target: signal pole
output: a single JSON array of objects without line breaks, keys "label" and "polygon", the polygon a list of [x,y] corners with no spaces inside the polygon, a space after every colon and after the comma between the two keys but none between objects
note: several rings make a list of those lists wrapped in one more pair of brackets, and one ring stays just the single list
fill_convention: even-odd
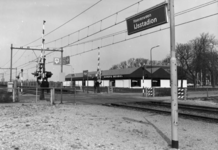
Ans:
[{"label": "signal pole", "polygon": [[172,148],[176,148],[177,149],[179,148],[178,135],[178,98],[177,87],[178,89],[177,82],[177,62],[176,58],[175,41],[175,24],[174,7],[174,0],[169,0],[170,21],[170,37],[171,55],[170,63],[171,81],[171,119],[171,125],[172,133],[171,131]]},{"label": "signal pole", "polygon": [[63,73],[63,48],[61,48],[61,73]]},{"label": "signal pole", "polygon": [[12,82],[12,63],[13,51],[13,47],[12,49],[13,45],[11,43],[11,57],[10,61],[11,59],[10,64],[10,82]]}]

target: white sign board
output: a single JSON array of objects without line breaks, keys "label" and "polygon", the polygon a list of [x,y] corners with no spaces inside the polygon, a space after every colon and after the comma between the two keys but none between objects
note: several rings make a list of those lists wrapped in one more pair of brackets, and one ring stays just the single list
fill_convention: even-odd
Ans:
[{"label": "white sign board", "polygon": [[70,56],[65,56],[67,57],[63,57],[61,61],[61,58],[55,57],[53,60],[53,64],[56,65],[61,65],[63,62],[63,66],[64,65],[70,64]]},{"label": "white sign board", "polygon": [[13,82],[7,82],[7,84],[8,92],[12,92],[13,90]]},{"label": "white sign board", "polygon": [[56,57],[56,58],[53,59],[54,66],[55,65],[60,65],[61,63],[61,59]]}]

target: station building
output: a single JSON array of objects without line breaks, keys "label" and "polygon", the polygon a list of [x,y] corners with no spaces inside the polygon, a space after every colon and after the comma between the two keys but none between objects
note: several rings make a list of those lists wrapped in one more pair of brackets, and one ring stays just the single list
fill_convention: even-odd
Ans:
[{"label": "station building", "polygon": [[[159,88],[157,87],[164,88],[169,88],[170,86],[170,66],[147,66],[144,68],[140,67],[130,68],[111,70],[102,70],[102,77],[101,75],[102,81],[101,86],[104,87],[110,86],[122,88],[144,88],[142,87],[148,88],[152,87]],[[97,71],[91,71],[93,72],[88,72],[88,75],[84,77],[83,71],[82,73],[68,74],[65,78],[66,81],[73,81],[73,85],[78,86],[94,86],[94,82],[95,76]],[[178,76],[178,87],[187,87],[187,80],[184,74],[182,69],[179,67],[177,68]],[[144,81],[143,78],[143,74],[144,76]]]}]

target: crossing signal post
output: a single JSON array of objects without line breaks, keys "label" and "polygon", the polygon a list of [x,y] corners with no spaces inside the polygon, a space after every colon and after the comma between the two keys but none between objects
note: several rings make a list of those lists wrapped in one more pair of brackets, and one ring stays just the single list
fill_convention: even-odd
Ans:
[{"label": "crossing signal post", "polygon": [[[36,77],[38,85],[42,88],[41,91],[40,96],[40,100],[44,100],[45,96],[44,98],[44,90],[45,90],[44,88],[49,88],[49,84],[48,79],[49,78],[53,75],[51,72],[47,71],[45,71],[45,64],[46,60],[44,56],[42,59],[43,59],[41,63],[40,61],[38,64],[38,67],[36,71],[37,72],[31,73]],[[48,93],[48,89],[47,90]]]},{"label": "crossing signal post", "polygon": [[[48,87],[49,87],[48,78],[51,78],[53,74],[51,73],[53,72],[47,71],[46,72],[45,65],[46,60],[44,56],[42,61],[37,64],[36,71],[33,73],[32,74],[36,77],[38,85],[43,88]],[[22,50],[40,51],[48,51],[57,52],[61,52],[61,56],[63,55],[63,51],[62,47],[61,49],[38,49],[32,48],[26,47],[28,48],[20,47],[13,47],[13,45],[11,45],[11,49],[13,52],[13,49]],[[44,99],[44,91],[45,90],[41,91],[40,99]],[[61,64],[61,71],[63,68],[63,64]],[[12,69],[12,64],[11,67]]]}]

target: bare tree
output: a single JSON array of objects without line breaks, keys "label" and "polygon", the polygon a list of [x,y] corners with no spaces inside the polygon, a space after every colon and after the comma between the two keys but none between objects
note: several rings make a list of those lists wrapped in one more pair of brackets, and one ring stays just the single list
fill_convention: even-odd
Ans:
[{"label": "bare tree", "polygon": [[[210,35],[209,33],[203,33],[199,36],[185,44],[177,44],[176,47],[176,54],[178,66],[179,66],[184,69],[183,70],[187,77],[191,79],[195,86],[198,83],[202,83],[201,81],[203,80],[203,84],[206,85],[206,81],[208,80],[208,76],[211,76],[212,80],[212,84],[213,88],[215,85],[218,71],[218,64],[217,60],[218,56],[217,53],[214,48],[217,44],[217,40],[216,40],[214,35]],[[170,63],[170,57],[169,55],[161,62],[166,63]],[[210,45],[214,46],[212,47],[212,49]]]},{"label": "bare tree", "polygon": [[[182,70],[183,75],[187,75],[186,76],[191,78],[193,82],[193,83],[197,83],[195,82],[196,78],[195,77],[196,75],[194,70],[193,61],[194,54],[190,44],[177,44],[176,47],[177,55],[176,53],[178,65],[179,66],[183,69]],[[183,76],[182,77],[183,79]]]},{"label": "bare tree", "polygon": [[139,67],[147,64],[148,63],[148,59],[140,58],[135,58],[137,59],[133,58],[131,58],[126,61],[121,62],[120,64],[114,65],[110,68],[110,70],[115,69],[121,69],[128,68]]},{"label": "bare tree", "polygon": [[162,64],[167,65],[171,64],[170,63],[170,55],[167,55],[166,58],[165,57],[162,61]]},{"label": "bare tree", "polygon": [[213,46],[217,45],[217,40],[216,40],[214,35],[210,35],[209,33],[203,33],[198,37],[196,38],[191,41],[192,47],[194,51],[195,55],[194,56],[193,65],[195,66],[195,70],[196,78],[199,78],[199,73],[200,75],[200,77],[203,78],[204,84],[205,86],[207,80],[209,79],[209,75],[213,87],[215,87],[216,83],[216,76],[217,72],[216,65],[217,67],[215,58],[217,57],[217,53],[215,52],[211,46],[211,43]]},{"label": "bare tree", "polygon": [[121,62],[119,65],[119,69],[122,69],[127,68],[127,62],[125,61]]}]

